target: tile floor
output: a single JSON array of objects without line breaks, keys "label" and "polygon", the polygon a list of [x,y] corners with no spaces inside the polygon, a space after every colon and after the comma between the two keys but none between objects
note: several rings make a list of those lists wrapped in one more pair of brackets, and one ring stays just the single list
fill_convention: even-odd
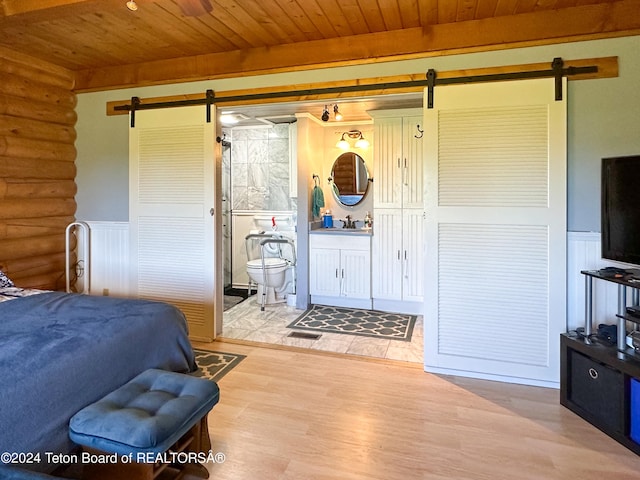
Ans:
[{"label": "tile floor", "polygon": [[307,348],[325,351],[404,361],[423,364],[423,316],[418,316],[415,324],[411,342],[388,340],[343,334],[331,333],[323,333],[318,340],[288,337],[293,330],[285,327],[305,311],[283,304],[267,305],[264,311],[260,311],[260,307],[254,296],[224,312],[222,339],[233,339]]}]

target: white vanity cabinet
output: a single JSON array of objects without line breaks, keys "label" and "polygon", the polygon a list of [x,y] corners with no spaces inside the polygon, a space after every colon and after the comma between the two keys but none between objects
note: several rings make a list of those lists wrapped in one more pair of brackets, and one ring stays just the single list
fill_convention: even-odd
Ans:
[{"label": "white vanity cabinet", "polygon": [[425,214],[424,206],[425,184],[425,165],[422,109],[407,109],[369,112],[374,119],[374,176],[375,180],[374,197],[374,235],[372,245],[372,287],[373,305],[374,309],[411,313],[421,313],[424,294],[424,236]]},{"label": "white vanity cabinet", "polygon": [[325,231],[314,233],[310,233],[309,247],[310,257],[309,267],[311,303],[316,304],[362,308],[371,308],[371,238],[370,234],[350,233],[337,233],[333,234]]}]

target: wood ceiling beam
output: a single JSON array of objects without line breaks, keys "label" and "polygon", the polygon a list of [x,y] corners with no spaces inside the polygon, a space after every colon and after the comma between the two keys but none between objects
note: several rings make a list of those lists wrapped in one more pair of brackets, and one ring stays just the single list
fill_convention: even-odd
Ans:
[{"label": "wood ceiling beam", "polygon": [[268,73],[299,71],[322,67],[351,65],[521,47],[619,36],[640,34],[640,0],[622,0],[608,4],[596,4],[551,11],[542,11],[519,15],[405,29],[396,31],[361,35],[344,38],[313,41],[215,54],[209,54],[122,66],[83,70],[76,73],[76,92],[84,92],[222,78],[247,76]]}]

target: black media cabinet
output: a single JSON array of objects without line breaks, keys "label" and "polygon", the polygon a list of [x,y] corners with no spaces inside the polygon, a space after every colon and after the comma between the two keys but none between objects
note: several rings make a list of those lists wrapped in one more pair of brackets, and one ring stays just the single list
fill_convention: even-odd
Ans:
[{"label": "black media cabinet", "polygon": [[[636,353],[634,349],[626,346],[626,332],[627,322],[640,323],[640,319],[626,316],[626,299],[628,287],[632,289],[633,303],[637,305],[640,285],[633,275],[614,276],[602,274],[598,271],[584,271],[586,293],[585,336],[561,335],[561,378],[560,403],[568,408],[640,456],[640,445],[630,437],[631,429],[632,409],[634,417],[640,415],[640,405],[631,408],[631,383],[633,379],[640,380],[640,353]],[[612,344],[599,339],[591,334],[592,322],[592,287],[593,279],[598,279],[618,284],[618,329],[617,342]]]}]

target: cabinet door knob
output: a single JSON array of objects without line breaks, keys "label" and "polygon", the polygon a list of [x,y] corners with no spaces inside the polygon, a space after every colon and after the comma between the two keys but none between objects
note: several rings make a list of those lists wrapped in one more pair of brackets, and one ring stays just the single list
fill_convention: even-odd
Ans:
[{"label": "cabinet door knob", "polygon": [[589,368],[589,370],[588,372],[591,378],[593,379],[597,379],[598,377],[598,371],[593,368]]}]

